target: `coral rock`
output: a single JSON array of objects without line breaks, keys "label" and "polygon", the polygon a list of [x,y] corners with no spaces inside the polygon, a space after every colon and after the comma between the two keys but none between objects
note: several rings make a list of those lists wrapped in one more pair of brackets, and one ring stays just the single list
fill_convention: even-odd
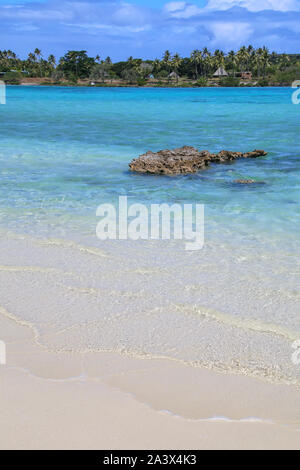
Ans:
[{"label": "coral rock", "polygon": [[212,161],[212,163],[224,163],[231,162],[238,159],[245,158],[257,158],[268,154],[262,150],[256,150],[246,153],[227,151],[223,150],[217,154],[211,154],[208,150],[198,151],[195,147],[186,146],[172,150],[163,150],[155,153],[150,151],[133,160],[129,165],[131,171],[142,173],[145,173],[167,175],[186,174],[195,173],[208,167]]}]

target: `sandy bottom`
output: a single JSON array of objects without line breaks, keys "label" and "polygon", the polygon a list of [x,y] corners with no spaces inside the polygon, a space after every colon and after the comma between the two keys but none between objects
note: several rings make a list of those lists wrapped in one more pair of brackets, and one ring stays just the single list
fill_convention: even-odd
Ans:
[{"label": "sandy bottom", "polygon": [[[0,240],[0,339],[6,343],[8,364],[0,366],[0,449],[300,449],[300,388],[290,362],[290,344],[294,337],[294,330],[284,330],[268,323],[262,329],[261,324],[241,322],[223,315],[201,316],[173,308],[167,300],[176,297],[190,299],[193,294],[190,288],[179,293],[168,285],[163,269],[147,265],[147,252],[143,265],[129,266],[125,258],[109,258],[110,254],[66,243],[58,246],[58,242],[33,242],[16,238]],[[149,285],[156,286],[156,297],[146,290]],[[193,301],[205,301],[200,289]],[[231,355],[237,351],[240,355],[240,361]],[[253,342],[242,346],[249,336]]]}]

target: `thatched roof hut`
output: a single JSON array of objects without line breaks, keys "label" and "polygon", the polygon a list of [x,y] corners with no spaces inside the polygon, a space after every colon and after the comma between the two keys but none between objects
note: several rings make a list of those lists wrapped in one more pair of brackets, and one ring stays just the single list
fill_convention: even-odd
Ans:
[{"label": "thatched roof hut", "polygon": [[213,77],[228,77],[228,73],[226,71],[224,67],[220,67],[214,74]]},{"label": "thatched roof hut", "polygon": [[178,81],[180,77],[179,76],[176,72],[173,71],[173,72],[169,74],[168,79],[170,80],[174,80]]}]

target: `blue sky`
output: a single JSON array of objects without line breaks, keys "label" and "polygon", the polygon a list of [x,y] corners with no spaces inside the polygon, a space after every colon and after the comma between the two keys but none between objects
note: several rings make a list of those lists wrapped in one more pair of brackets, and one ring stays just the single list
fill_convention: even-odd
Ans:
[{"label": "blue sky", "polygon": [[46,56],[53,52],[57,57],[71,49],[86,49],[90,55],[110,56],[115,60],[125,59],[130,56],[149,58],[161,57],[164,50],[169,49],[184,56],[189,54],[193,49],[207,46],[212,50],[219,48],[226,50],[236,49],[245,44],[252,44],[257,47],[264,45],[280,52],[300,52],[300,0],[139,0],[0,0],[0,49],[13,49],[21,58],[38,46]]}]

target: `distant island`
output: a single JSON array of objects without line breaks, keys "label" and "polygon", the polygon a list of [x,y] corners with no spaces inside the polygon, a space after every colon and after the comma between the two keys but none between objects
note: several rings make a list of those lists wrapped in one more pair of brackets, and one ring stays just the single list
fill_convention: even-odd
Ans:
[{"label": "distant island", "polygon": [[177,53],[173,55],[169,50],[164,52],[162,59],[148,60],[130,57],[125,61],[113,63],[110,57],[103,59],[98,55],[94,58],[88,56],[87,51],[69,51],[58,60],[52,55],[45,59],[40,49],[31,52],[25,60],[18,58],[17,54],[9,50],[0,51],[0,80],[12,85],[82,86],[102,87],[109,86],[171,87],[242,86],[290,86],[295,79],[300,79],[300,54],[279,54],[275,52],[271,52],[265,47],[256,49],[251,45],[242,47],[237,51],[231,51],[227,54],[220,50],[210,51],[206,48],[192,51],[189,57],[182,57]]}]

